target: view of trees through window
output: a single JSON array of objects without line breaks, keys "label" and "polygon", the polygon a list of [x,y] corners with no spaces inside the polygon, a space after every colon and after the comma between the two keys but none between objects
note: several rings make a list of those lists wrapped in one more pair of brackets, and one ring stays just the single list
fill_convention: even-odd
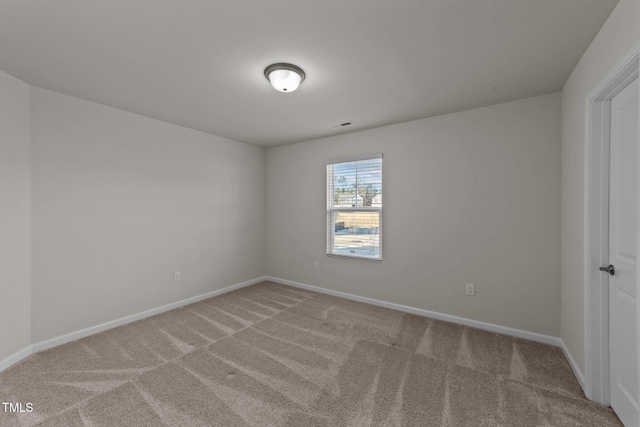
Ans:
[{"label": "view of trees through window", "polygon": [[381,259],[380,245],[382,201],[382,158],[378,158],[331,164],[327,165],[328,200],[327,245],[328,254],[366,258]]}]

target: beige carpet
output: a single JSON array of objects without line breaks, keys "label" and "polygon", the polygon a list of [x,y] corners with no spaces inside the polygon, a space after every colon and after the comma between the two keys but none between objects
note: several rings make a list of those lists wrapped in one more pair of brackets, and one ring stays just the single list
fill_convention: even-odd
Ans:
[{"label": "beige carpet", "polygon": [[33,355],[0,375],[0,401],[33,403],[33,413],[0,413],[0,426],[270,426],[616,426],[621,425],[610,409],[586,401],[560,349],[554,347],[276,284],[264,282]]}]

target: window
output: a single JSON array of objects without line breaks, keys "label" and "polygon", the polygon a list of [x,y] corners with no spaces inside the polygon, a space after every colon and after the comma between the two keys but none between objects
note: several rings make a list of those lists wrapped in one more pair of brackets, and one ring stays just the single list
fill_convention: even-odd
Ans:
[{"label": "window", "polygon": [[331,256],[348,257],[381,261],[382,205],[382,154],[365,157],[332,161],[327,163],[327,254]]}]

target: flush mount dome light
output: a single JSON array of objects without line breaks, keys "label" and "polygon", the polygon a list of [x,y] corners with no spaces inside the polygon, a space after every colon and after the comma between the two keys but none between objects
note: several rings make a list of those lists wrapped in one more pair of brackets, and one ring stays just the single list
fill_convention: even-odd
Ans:
[{"label": "flush mount dome light", "polygon": [[299,86],[301,82],[305,79],[305,73],[301,68],[292,64],[284,63],[276,63],[267,67],[264,72],[265,77],[269,80],[274,89],[280,92],[287,93],[295,91]]}]

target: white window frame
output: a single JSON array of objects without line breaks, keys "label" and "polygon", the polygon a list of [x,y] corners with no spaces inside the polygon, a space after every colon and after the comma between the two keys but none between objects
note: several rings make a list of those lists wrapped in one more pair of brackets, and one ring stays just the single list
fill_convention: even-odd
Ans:
[{"label": "white window frame", "polygon": [[[327,174],[326,178],[327,186],[326,191],[327,195],[326,206],[326,239],[327,245],[326,250],[327,256],[331,257],[378,262],[382,262],[382,253],[383,217],[382,213],[384,201],[380,207],[341,207],[337,208],[332,205],[335,199],[334,184],[334,175],[329,176],[328,166],[342,163],[346,163],[376,159],[383,159],[382,152],[368,155],[344,157],[327,161],[325,169]],[[356,255],[340,254],[334,252],[335,242],[335,222],[334,220],[336,212],[378,212],[379,216],[378,238],[379,244],[378,253],[378,257],[369,257]],[[381,169],[381,187],[380,194],[383,194],[384,179],[383,177],[384,173]]]}]

